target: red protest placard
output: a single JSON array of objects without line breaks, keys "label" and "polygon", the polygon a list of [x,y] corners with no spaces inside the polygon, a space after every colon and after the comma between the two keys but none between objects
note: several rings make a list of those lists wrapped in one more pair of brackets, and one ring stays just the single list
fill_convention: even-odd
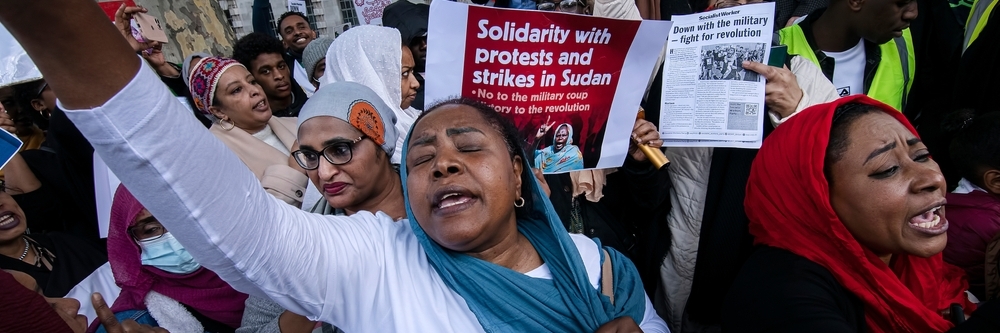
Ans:
[{"label": "red protest placard", "polygon": [[528,141],[530,153],[536,154],[535,166],[547,173],[620,166],[624,159],[639,103],[670,28],[670,22],[617,20],[552,12],[499,9],[451,2],[436,2],[432,4],[429,27],[426,100],[433,101],[457,95],[483,100],[510,119]]},{"label": "red protest placard", "polygon": [[113,1],[102,1],[98,3],[110,20],[114,21],[115,15],[117,11],[123,3],[128,7],[132,7],[136,6],[133,0],[117,1],[111,0]]}]

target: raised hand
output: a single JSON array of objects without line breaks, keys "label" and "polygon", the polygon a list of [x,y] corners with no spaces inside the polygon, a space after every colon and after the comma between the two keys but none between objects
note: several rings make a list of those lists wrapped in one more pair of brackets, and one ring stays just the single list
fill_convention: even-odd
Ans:
[{"label": "raised hand", "polygon": [[538,131],[536,134],[536,139],[538,139],[544,136],[555,124],[555,122],[550,122],[552,116],[548,116],[545,122],[540,126]]},{"label": "raised hand", "polygon": [[127,41],[134,51],[137,52],[151,48],[150,42],[138,42],[132,34],[132,32],[130,23],[134,14],[139,12],[146,13],[147,9],[140,7],[128,7],[123,3],[116,13],[114,23],[118,30]]}]

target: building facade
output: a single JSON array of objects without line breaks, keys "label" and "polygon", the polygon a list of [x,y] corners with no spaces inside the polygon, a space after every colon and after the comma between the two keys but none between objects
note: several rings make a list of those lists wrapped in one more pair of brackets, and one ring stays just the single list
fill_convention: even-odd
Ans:
[{"label": "building facade", "polygon": [[[353,0],[304,0],[306,4],[308,21],[320,36],[335,36],[349,27],[358,25],[358,20],[354,5]],[[235,34],[237,39],[253,32],[253,13],[252,6],[255,0],[219,0],[220,5]],[[287,0],[268,0],[270,4],[269,20],[277,33],[277,21],[280,16],[287,11],[288,5]]]}]

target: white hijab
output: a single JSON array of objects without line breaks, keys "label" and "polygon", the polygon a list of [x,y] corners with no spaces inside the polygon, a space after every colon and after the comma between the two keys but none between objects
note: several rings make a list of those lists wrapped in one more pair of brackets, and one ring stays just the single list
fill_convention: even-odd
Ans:
[{"label": "white hijab", "polygon": [[393,28],[370,25],[362,25],[348,30],[334,40],[327,52],[326,59],[327,63],[325,73],[320,79],[320,86],[341,81],[355,82],[367,86],[382,98],[393,110],[397,117],[396,129],[399,134],[395,151],[392,157],[392,163],[399,165],[404,141],[411,126],[419,114],[418,110],[411,108],[404,110],[400,109],[401,99],[402,42],[399,31]]}]

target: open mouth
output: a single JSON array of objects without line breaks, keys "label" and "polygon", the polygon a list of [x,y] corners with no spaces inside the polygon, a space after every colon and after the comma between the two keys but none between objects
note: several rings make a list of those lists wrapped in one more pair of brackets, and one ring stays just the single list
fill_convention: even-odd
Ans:
[{"label": "open mouth", "polygon": [[942,205],[938,205],[927,210],[913,217],[909,221],[908,225],[916,230],[927,234],[934,235],[942,234],[947,231],[948,227],[947,219],[941,214]]},{"label": "open mouth", "polygon": [[0,230],[5,230],[13,228],[19,224],[19,219],[15,216],[13,212],[5,212],[2,214],[0,214]]},{"label": "open mouth", "polygon": [[302,37],[297,38],[294,42],[297,43],[303,43],[307,41],[306,38]]},{"label": "open mouth", "polygon": [[449,214],[463,210],[471,206],[476,199],[468,190],[457,187],[449,187],[438,191],[434,195],[432,204],[434,212],[440,214]]},{"label": "open mouth", "polygon": [[253,109],[256,111],[267,111],[268,109],[268,107],[266,99],[264,99],[259,102],[255,104]]}]

